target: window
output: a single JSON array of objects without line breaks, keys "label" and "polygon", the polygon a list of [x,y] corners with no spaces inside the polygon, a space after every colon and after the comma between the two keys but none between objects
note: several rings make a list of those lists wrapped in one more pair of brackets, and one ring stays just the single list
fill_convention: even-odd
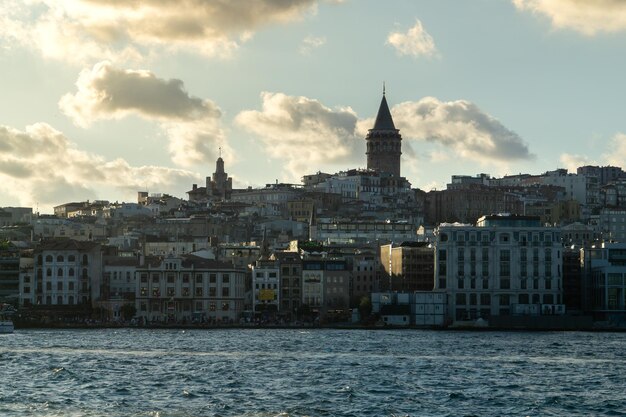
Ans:
[{"label": "window", "polygon": [[49,268],[47,268],[46,272],[46,276],[49,277],[53,276],[52,275],[52,270]]},{"label": "window", "polygon": [[222,310],[224,311],[228,311],[229,309],[229,302],[223,302],[222,305]]},{"label": "window", "polygon": [[57,275],[57,277],[63,277],[63,270],[62,268],[58,268]]},{"label": "window", "polygon": [[51,255],[47,255],[45,259],[47,263],[49,263],[53,262],[53,257]]},{"label": "window", "polygon": [[73,255],[69,255],[68,258],[68,262],[75,262],[75,256]]},{"label": "window", "polygon": [[198,285],[198,283],[202,283],[203,279],[203,278],[202,274],[196,274],[195,279],[195,281]]},{"label": "window", "polygon": [[186,284],[189,283],[190,279],[190,278],[189,274],[183,274],[182,278],[182,282]]},{"label": "window", "polygon": [[490,305],[491,303],[490,294],[480,294],[480,304],[483,305]]},{"label": "window", "polygon": [[463,305],[463,307],[466,303],[466,294],[462,293],[458,293],[457,295],[456,293],[456,305]]},{"label": "window", "polygon": [[198,296],[202,296],[203,294],[203,288],[201,287],[196,287],[195,290],[195,295]]},{"label": "window", "polygon": [[59,291],[63,291],[63,282],[58,282],[57,285],[57,290]]},{"label": "window", "polygon": [[[229,283],[229,274],[223,274],[222,278],[222,282],[225,284]],[[274,277],[276,277],[276,273],[273,273],[274,275]],[[272,275],[272,272],[271,274],[270,272],[270,278]]]},{"label": "window", "polygon": [[216,297],[216,287],[210,287],[209,290],[209,296],[212,297]]},{"label": "window", "polygon": [[69,268],[68,272],[68,276],[70,277],[74,277],[74,270],[73,268]]},{"label": "window", "polygon": [[57,262],[64,262],[64,258],[63,255],[58,255],[57,258]]},{"label": "window", "polygon": [[224,297],[228,297],[230,293],[229,290],[230,290],[229,287],[223,287],[222,290],[222,296]]},{"label": "window", "polygon": [[159,275],[157,274],[152,274],[152,283],[158,283],[159,281]]}]

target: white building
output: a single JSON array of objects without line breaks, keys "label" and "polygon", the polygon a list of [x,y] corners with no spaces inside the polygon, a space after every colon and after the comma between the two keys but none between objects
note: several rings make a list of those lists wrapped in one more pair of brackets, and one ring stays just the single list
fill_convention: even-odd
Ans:
[{"label": "white building", "polygon": [[148,258],[137,268],[136,307],[138,316],[149,322],[174,323],[197,321],[206,321],[222,323],[230,323],[239,319],[244,308],[245,294],[245,270],[233,268],[232,264],[206,259],[191,255]]},{"label": "white building", "polygon": [[474,320],[478,318],[487,319],[492,316],[507,316],[512,314],[511,308],[515,305],[560,305],[562,301],[562,249],[560,229],[552,227],[541,227],[537,217],[504,215],[500,216],[484,216],[478,221],[477,226],[458,224],[443,224],[436,230],[435,251],[435,290],[445,291],[448,295],[448,315],[455,321]]}]

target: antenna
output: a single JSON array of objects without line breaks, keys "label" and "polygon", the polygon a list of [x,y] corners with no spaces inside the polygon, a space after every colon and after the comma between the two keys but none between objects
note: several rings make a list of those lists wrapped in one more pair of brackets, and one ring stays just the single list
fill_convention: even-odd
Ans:
[{"label": "antenna", "polygon": [[385,96],[385,81],[383,81],[383,96]]}]

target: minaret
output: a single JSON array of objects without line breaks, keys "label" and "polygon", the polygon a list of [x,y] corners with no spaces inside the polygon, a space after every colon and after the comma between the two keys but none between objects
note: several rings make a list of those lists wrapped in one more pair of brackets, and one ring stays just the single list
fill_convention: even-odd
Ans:
[{"label": "minaret", "polygon": [[229,199],[232,191],[232,178],[229,178],[227,174],[224,169],[224,161],[221,156],[221,147],[219,150],[219,156],[216,162],[216,169],[211,178],[207,177],[207,193],[217,196],[223,199]]},{"label": "minaret", "polygon": [[367,168],[388,173],[400,178],[401,136],[395,126],[385,96],[385,86],[383,83],[383,95],[375,122],[374,127],[368,131],[366,138],[367,148]]}]

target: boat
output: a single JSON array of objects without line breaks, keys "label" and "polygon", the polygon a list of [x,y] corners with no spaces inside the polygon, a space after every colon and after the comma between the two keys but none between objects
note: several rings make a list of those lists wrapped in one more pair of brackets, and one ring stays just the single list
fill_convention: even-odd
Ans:
[{"label": "boat", "polygon": [[14,331],[14,325],[12,321],[8,318],[0,317],[0,334],[4,334],[13,333]]},{"label": "boat", "polygon": [[5,305],[0,306],[0,334],[6,334],[14,332],[14,326],[13,322],[11,318],[15,312],[12,306],[4,304]]}]

